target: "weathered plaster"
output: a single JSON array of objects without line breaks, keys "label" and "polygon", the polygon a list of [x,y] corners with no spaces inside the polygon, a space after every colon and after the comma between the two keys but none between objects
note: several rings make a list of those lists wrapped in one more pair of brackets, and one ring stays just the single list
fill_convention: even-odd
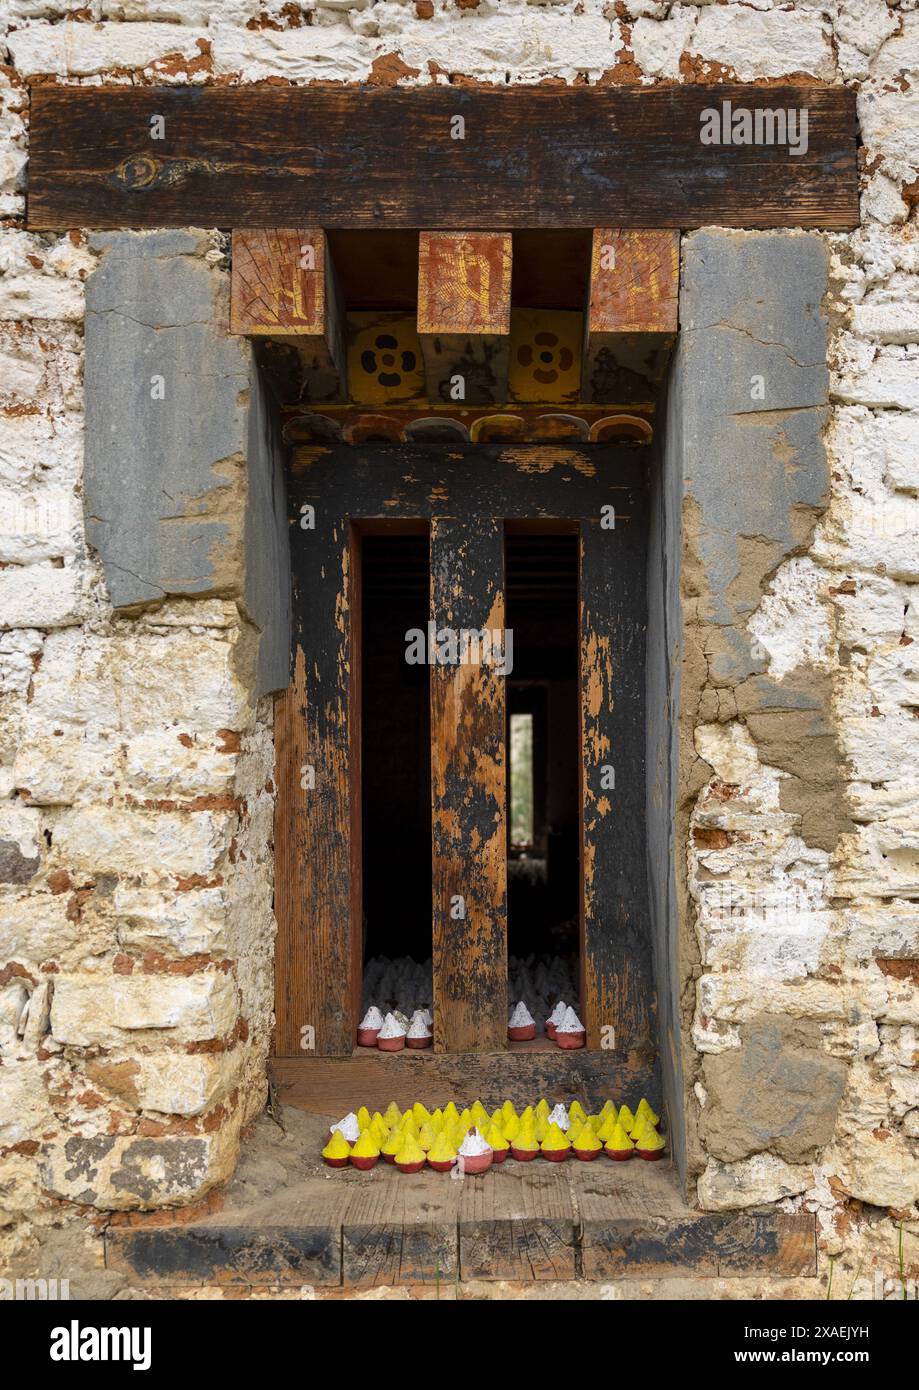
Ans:
[{"label": "weathered plaster", "polygon": [[[18,1250],[32,1272],[65,1234],[49,1230],[86,1188],[100,1207],[192,1201],[233,1167],[239,1124],[263,1103],[270,1013],[272,746],[268,705],[252,705],[253,689],[271,689],[281,668],[257,592],[271,592],[272,558],[256,583],[252,561],[253,507],[277,504],[270,472],[251,474],[252,375],[228,342],[220,371],[236,425],[221,449],[196,454],[198,478],[175,522],[166,521],[144,475],[132,474],[136,495],[150,499],[153,568],[123,609],[114,588],[135,568],[123,554],[107,575],[83,528],[83,283],[114,250],[89,250],[84,234],[36,235],[23,229],[28,137],[27,81],[119,82],[624,83],[742,80],[764,85],[802,74],[858,90],[863,226],[852,234],[799,238],[791,266],[783,244],[706,232],[686,243],[687,293],[702,285],[711,309],[686,322],[668,405],[649,617],[662,641],[648,683],[659,704],[648,731],[651,880],[658,922],[679,911],[679,933],[656,933],[661,1015],[678,1157],[682,1103],[698,1200],[717,1211],[777,1201],[817,1212],[820,1279],[780,1286],[797,1297],[826,1293],[829,1256],[837,1260],[833,1296],[873,1297],[874,1277],[919,1277],[919,982],[919,868],[917,595],[919,248],[917,231],[919,16],[911,0],[842,0],[836,5],[682,5],[641,0],[500,1],[317,0],[300,6],[267,1],[7,0],[0,44],[0,515],[0,936],[0,1219],[4,1257]],[[165,978],[162,1010],[180,975],[230,975],[240,1004],[232,1036],[180,1043],[188,1018],[98,1044],[59,1043],[48,1029],[58,980],[91,977],[108,1000],[113,976]],[[776,1114],[783,1070],[762,1043],[763,1017],[828,1082],[814,1115]],[[223,294],[220,238],[180,231],[171,248],[195,282]],[[765,1104],[746,1116],[740,1100],[752,1056],[766,1066]],[[128,438],[149,404],[129,381],[115,428]],[[171,565],[169,528],[200,539],[188,565]],[[776,1292],[775,1283],[719,1281],[714,1296]],[[155,341],[156,305],[123,334]],[[798,307],[774,303],[777,278],[799,287]],[[705,267],[705,247],[725,256],[725,286]],[[681,577],[668,561],[681,528],[686,538]],[[817,289],[824,255],[831,268],[822,315]],[[683,391],[690,352],[701,396]],[[750,374],[765,377],[766,399],[750,398]],[[829,1131],[840,1064],[846,1081]],[[190,342],[194,324],[164,334]],[[179,865],[196,845],[201,862]]]}]

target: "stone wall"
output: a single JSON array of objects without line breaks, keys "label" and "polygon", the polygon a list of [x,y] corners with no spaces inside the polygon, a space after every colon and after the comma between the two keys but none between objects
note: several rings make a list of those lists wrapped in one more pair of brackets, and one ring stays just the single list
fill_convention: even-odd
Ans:
[{"label": "stone wall", "polygon": [[[83,524],[83,284],[114,251],[101,239],[24,233],[29,82],[497,82],[640,83],[733,79],[760,84],[790,76],[851,85],[859,91],[863,226],[853,234],[802,237],[802,317],[828,339],[828,378],[813,345],[792,365],[783,327],[734,298],[719,319],[683,327],[741,362],[745,375],[811,383],[798,400],[783,389],[755,409],[704,402],[721,451],[742,450],[752,428],[788,486],[789,528],[733,510],[732,480],[698,474],[684,496],[677,834],[678,980],[671,1021],[684,1068],[688,1171],[703,1206],[721,1208],[777,1201],[817,1211],[823,1284],[835,1261],[834,1293],[861,1292],[874,1275],[919,1277],[919,841],[916,617],[919,421],[919,17],[913,0],[680,5],[661,0],[529,4],[521,0],[322,0],[305,5],[258,0],[7,0],[0,83],[0,714],[0,971],[0,1206],[7,1250],[25,1249],[73,1203],[104,1208],[192,1201],[231,1167],[241,1124],[262,1102],[269,1016],[271,749],[267,703],[254,697],[275,678],[255,658],[274,619],[259,611],[241,543],[255,503],[237,468],[204,491],[210,565],[199,588],[175,588],[167,544],[158,551],[159,591],[124,602],[96,520]],[[216,234],[193,235],[192,258],[220,296],[225,248]],[[713,232],[688,238],[683,259],[704,257]],[[822,304],[810,295],[817,261],[829,274]],[[743,235],[727,238],[743,265]]]}]

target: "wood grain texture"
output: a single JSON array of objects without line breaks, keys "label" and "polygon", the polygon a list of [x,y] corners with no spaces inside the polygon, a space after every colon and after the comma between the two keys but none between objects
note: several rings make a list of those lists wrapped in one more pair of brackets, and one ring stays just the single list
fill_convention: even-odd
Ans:
[{"label": "wood grain texture", "polygon": [[[516,88],[504,91],[451,86],[409,91],[394,89],[232,87],[32,88],[28,220],[31,228],[190,226],[475,229],[605,226],[612,210],[631,227],[778,226],[849,228],[858,225],[855,93],[838,87],[720,85],[641,88]],[[808,150],[795,158],[781,145],[703,145],[701,112],[722,102],[809,110]],[[148,121],[154,112],[165,117],[166,139],[150,141]],[[453,139],[456,115],[465,121],[465,139]]]},{"label": "wood grain texture", "polygon": [[455,663],[431,666],[431,758],[433,825],[433,985],[436,1049],[452,1052],[501,1050],[507,1043],[507,924],[505,699],[504,677],[488,644],[497,638],[497,654],[504,654],[504,529],[501,520],[434,518],[431,530],[431,619],[435,633],[476,634],[476,648],[470,652],[460,642]]},{"label": "wood grain texture", "polygon": [[606,1098],[630,1103],[645,1095],[657,1112],[661,1109],[660,1085],[655,1065],[618,1058],[613,1053],[586,1051],[568,1052],[553,1047],[551,1051],[532,1051],[512,1046],[505,1051],[492,1053],[407,1052],[392,1054],[358,1048],[349,1059],[323,1057],[275,1058],[271,1064],[273,1078],[283,1103],[322,1115],[344,1113],[363,1104],[383,1111],[392,1099],[404,1109],[418,1099],[430,1109],[457,1097],[480,1098],[490,1111],[509,1098],[516,1107],[532,1104],[542,1095],[553,1104],[577,1097],[588,1112],[595,1113]]},{"label": "wood grain texture", "polygon": [[318,509],[315,530],[301,529],[299,510],[291,519],[294,585],[294,668],[290,687],[278,701],[275,734],[278,779],[275,906],[278,923],[277,958],[284,966],[276,972],[276,1050],[279,1055],[303,1055],[305,1027],[313,1029],[313,1051],[319,1055],[350,1055],[354,1041],[357,949],[351,933],[361,931],[354,876],[354,757],[359,730],[352,718],[352,542],[346,523]]},{"label": "wood grain texture", "polygon": [[577,1272],[577,1243],[575,1210],[563,1166],[537,1161],[527,1165],[516,1165],[509,1159],[501,1167],[493,1167],[486,1176],[463,1179],[459,1216],[459,1251],[461,1278],[535,1281],[575,1279]]},{"label": "wood grain texture", "polygon": [[595,228],[592,240],[588,329],[591,334],[648,332],[675,335],[678,325],[679,235],[671,230],[630,230],[619,228]]},{"label": "wood grain texture", "polygon": [[644,452],[627,448],[548,444],[544,445],[462,444],[438,450],[412,443],[382,447],[374,441],[355,447],[306,447],[294,449],[288,491],[290,516],[297,517],[301,506],[311,503],[335,515],[378,521],[459,516],[473,520],[500,517],[516,521],[596,518],[602,503],[616,503],[626,512],[632,489],[646,486],[648,463]]},{"label": "wood grain texture", "polygon": [[231,333],[252,335],[300,334],[324,338],[327,330],[325,275],[328,250],[324,233],[318,229],[271,229],[234,230],[232,239],[231,302]]},{"label": "wood grain texture", "polygon": [[110,1229],[106,1241],[106,1267],[129,1273],[136,1279],[162,1285],[276,1286],[340,1285],[342,1277],[342,1233],[340,1203],[328,1201],[328,1192],[323,1210],[303,1213],[297,1225],[178,1225],[140,1230],[129,1227]]},{"label": "wood grain texture", "polygon": [[[435,451],[416,445],[296,449],[287,493],[292,524],[296,659],[293,687],[279,707],[278,1052],[296,1057],[300,1027],[321,1020],[316,1053],[348,1057],[353,1039],[360,914],[355,840],[354,563],[351,529],[430,522],[432,538],[432,618],[436,629],[503,630],[503,525],[581,526],[582,742],[585,773],[583,841],[584,891],[582,954],[589,1047],[600,1048],[605,1024],[615,1027],[615,1052],[603,1054],[637,1076],[654,1072],[653,1007],[643,829],[644,515],[647,463],[638,451],[588,446],[459,447]],[[500,1051],[506,1043],[504,720],[503,682],[493,669],[469,664],[431,667],[434,906],[435,1038],[448,1051]],[[322,797],[299,790],[299,769],[310,761],[322,772]],[[619,791],[602,793],[597,778],[612,758]],[[602,531],[598,516],[603,505],[616,507],[617,529]],[[466,918],[449,916],[453,895],[465,898]],[[299,518],[312,506],[317,530],[302,532]]]},{"label": "wood grain texture", "polygon": [[581,396],[587,401],[640,400],[654,394],[663,379],[678,327],[679,265],[679,234],[671,230],[627,230],[620,228],[596,228],[593,235]]},{"label": "wood grain texture", "polygon": [[419,238],[418,329],[424,359],[427,396],[432,402],[443,403],[462,401],[474,405],[492,404],[507,399],[511,289],[512,238],[510,233],[422,231]]},{"label": "wood grain texture", "polygon": [[[343,1111],[337,1097],[334,1110],[323,1115],[283,1110],[284,1131],[262,1122],[248,1138],[248,1159],[237,1174],[197,1210],[114,1213],[104,1233],[105,1264],[146,1285],[219,1284],[233,1290],[311,1284],[347,1291],[389,1284],[441,1293],[458,1277],[512,1278],[523,1286],[555,1277],[618,1278],[769,1275],[812,1278],[816,1273],[815,1216],[809,1212],[783,1213],[770,1208],[706,1214],[687,1206],[671,1162],[614,1164],[602,1157],[591,1163],[519,1164],[510,1159],[484,1176],[456,1179],[427,1170],[408,1176],[381,1162],[368,1174],[349,1168],[330,1173],[319,1157],[331,1115]],[[347,1065],[333,1059],[317,1060],[318,1068]],[[451,1091],[456,1102],[477,1092]],[[453,1058],[456,1065],[471,1063],[469,1056]]]},{"label": "wood grain texture", "polygon": [[233,232],[232,251],[230,332],[253,337],[262,372],[280,402],[321,403],[347,395],[345,324],[341,293],[325,234],[319,229],[253,229]]},{"label": "wood grain texture", "polygon": [[473,232],[422,232],[419,239],[418,328],[420,334],[507,335],[510,327],[512,255],[512,237],[509,233]]},{"label": "wood grain texture", "polygon": [[342,1222],[342,1275],[345,1286],[360,1287],[400,1284],[433,1284],[456,1277],[458,1262],[457,1224],[461,1184],[427,1170],[414,1175],[395,1174],[389,1166],[381,1164],[352,1189],[352,1195]]},{"label": "wood grain texture", "polygon": [[[687,1214],[662,1218],[658,1212],[642,1220],[631,1217],[612,1218],[597,1199],[588,1194],[582,1206],[582,1270],[585,1280],[635,1277],[656,1278],[671,1276],[723,1278],[751,1274],[793,1278],[812,1276],[816,1273],[815,1217],[806,1211],[790,1216],[772,1211],[737,1214]],[[637,1159],[626,1165],[631,1171]]]},{"label": "wood grain texture", "polygon": [[645,773],[644,734],[646,608],[645,601],[646,528],[644,491],[636,488],[615,505],[615,526],[608,530],[599,517],[581,525],[580,558],[581,742],[582,786],[582,1000],[588,1047],[603,1046],[605,1029],[617,1053],[653,1056],[654,983],[651,963],[645,849]]}]

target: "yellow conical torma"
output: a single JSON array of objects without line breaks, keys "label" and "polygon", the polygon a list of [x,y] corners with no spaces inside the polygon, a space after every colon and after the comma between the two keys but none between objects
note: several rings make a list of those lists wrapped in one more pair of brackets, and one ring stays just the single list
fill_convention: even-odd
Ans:
[{"label": "yellow conical torma", "polygon": [[607,1115],[597,1132],[602,1142],[606,1143],[611,1137],[618,1123],[618,1121],[615,1111],[611,1111]]},{"label": "yellow conical torma", "polygon": [[341,1133],[337,1130],[332,1132],[330,1139],[322,1150],[322,1157],[330,1159],[340,1159],[347,1158],[351,1152],[351,1146]]},{"label": "yellow conical torma", "polygon": [[369,1133],[378,1145],[382,1145],[390,1132],[377,1111],[372,1118],[369,1126],[366,1132]]},{"label": "yellow conical torma", "polygon": [[621,1123],[617,1122],[609,1139],[606,1144],[606,1148],[612,1152],[625,1152],[634,1149],[634,1145]]},{"label": "yellow conical torma", "polygon": [[443,1162],[454,1161],[457,1157],[456,1147],[446,1133],[442,1130],[436,1137],[434,1143],[428,1152],[428,1161]]},{"label": "yellow conical torma", "polygon": [[659,1122],[660,1118],[653,1110],[644,1097],[640,1101],[635,1112],[636,1119],[644,1117],[650,1120],[651,1124],[656,1126]]},{"label": "yellow conical torma", "polygon": [[585,1152],[599,1152],[604,1146],[590,1124],[584,1124],[577,1137],[571,1141],[572,1148]]},{"label": "yellow conical torma", "polygon": [[631,1129],[635,1121],[635,1117],[633,1113],[627,1105],[623,1104],[619,1110],[618,1119],[627,1133]]},{"label": "yellow conical torma", "polygon": [[625,1153],[636,1148],[655,1155],[667,1146],[657,1130],[659,1118],[645,1097],[641,1098],[634,1112],[625,1103],[618,1108],[612,1099],[606,1099],[596,1114],[587,1114],[580,1100],[573,1099],[568,1109],[569,1131],[548,1120],[552,1109],[545,1097],[518,1112],[508,1099],[490,1114],[480,1098],[459,1111],[454,1100],[430,1112],[420,1100],[403,1112],[392,1100],[382,1113],[361,1105],[356,1111],[360,1137],[354,1147],[336,1130],[322,1151],[323,1157],[345,1159],[353,1152],[357,1158],[373,1158],[382,1153],[403,1163],[420,1162],[425,1152],[442,1162],[453,1158],[469,1131],[477,1128],[491,1148],[501,1153],[509,1148],[557,1150],[568,1147],[595,1153],[604,1145],[611,1152]]},{"label": "yellow conical torma", "polygon": [[404,1140],[404,1136],[401,1130],[394,1128],[389,1134],[380,1147],[383,1154],[390,1156],[395,1156],[399,1151]]},{"label": "yellow conical torma", "polygon": [[367,1127],[361,1134],[352,1149],[352,1157],[369,1158],[379,1157],[381,1150],[373,1136],[371,1128]]},{"label": "yellow conical torma", "polygon": [[539,1147],[544,1151],[552,1152],[569,1149],[570,1145],[568,1138],[563,1130],[554,1122],[547,1127],[545,1135]]},{"label": "yellow conical torma", "polygon": [[419,1144],[423,1151],[428,1152],[433,1146],[436,1140],[436,1133],[429,1120],[420,1126],[417,1138]]},{"label": "yellow conical torma", "polygon": [[535,1122],[531,1122],[526,1125],[520,1125],[512,1143],[512,1147],[525,1151],[535,1151],[540,1146],[536,1135]]},{"label": "yellow conical torma", "polygon": [[509,1148],[509,1142],[505,1137],[497,1124],[493,1123],[489,1125],[484,1137],[486,1142],[493,1150],[504,1151]]},{"label": "yellow conical torma", "polygon": [[395,1156],[396,1163],[413,1164],[424,1161],[425,1154],[415,1135],[410,1133],[403,1133],[402,1145]]},{"label": "yellow conical torma", "polygon": [[470,1114],[475,1125],[480,1129],[489,1123],[489,1116],[480,1099],[476,1099],[470,1109]]},{"label": "yellow conical torma", "polygon": [[521,1123],[519,1117],[515,1114],[505,1117],[503,1125],[501,1127],[504,1137],[509,1141],[513,1141],[521,1129]]}]

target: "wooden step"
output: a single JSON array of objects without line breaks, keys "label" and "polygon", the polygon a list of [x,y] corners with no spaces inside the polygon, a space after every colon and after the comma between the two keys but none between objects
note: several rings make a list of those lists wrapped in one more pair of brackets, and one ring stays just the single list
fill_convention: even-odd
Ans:
[{"label": "wooden step", "polygon": [[687,1208],[669,1162],[612,1164],[604,1155],[590,1163],[507,1162],[482,1176],[457,1179],[427,1171],[407,1177],[383,1162],[370,1172],[325,1169],[318,1157],[327,1121],[299,1111],[285,1111],[286,1134],[264,1117],[245,1146],[237,1174],[224,1193],[214,1195],[205,1214],[169,1219],[165,1213],[116,1215],[105,1234],[106,1265],[145,1283],[366,1288],[387,1285],[431,1285],[471,1279],[524,1281],[599,1280],[669,1276],[816,1276],[816,1217],[806,1212],[787,1214],[770,1209],[705,1214]]}]

